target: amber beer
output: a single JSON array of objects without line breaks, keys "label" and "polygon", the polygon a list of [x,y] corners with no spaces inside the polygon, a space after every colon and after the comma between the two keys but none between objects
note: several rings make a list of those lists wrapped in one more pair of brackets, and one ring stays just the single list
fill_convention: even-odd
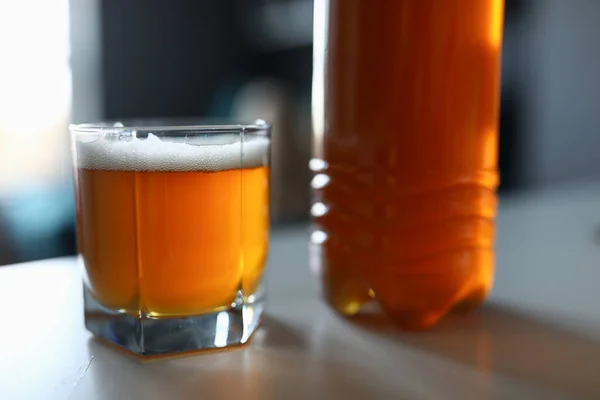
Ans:
[{"label": "amber beer", "polygon": [[192,315],[215,311],[229,307],[240,292],[247,297],[255,292],[262,276],[268,244],[268,139],[256,137],[242,143],[195,145],[167,142],[151,135],[146,138],[123,141],[105,138],[77,144],[77,191],[79,247],[85,266],[88,286],[96,300],[106,307],[137,315],[141,313],[155,317]]},{"label": "amber beer", "polygon": [[499,90],[503,0],[318,0],[315,4],[315,61],[313,94],[314,158],[311,162],[315,202],[312,211],[316,228],[312,235],[314,267],[320,278],[323,294],[330,305],[343,314],[353,315],[374,298],[401,327],[424,328],[432,325],[451,309],[475,307],[484,300],[492,285],[494,218],[496,206]]}]

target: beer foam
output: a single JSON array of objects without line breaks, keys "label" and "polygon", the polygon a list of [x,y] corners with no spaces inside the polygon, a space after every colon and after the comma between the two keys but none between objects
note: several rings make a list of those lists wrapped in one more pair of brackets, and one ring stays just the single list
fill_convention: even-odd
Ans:
[{"label": "beer foam", "polygon": [[196,138],[199,144],[165,141],[150,133],[146,139],[140,139],[133,136],[125,140],[118,140],[104,136],[92,141],[78,141],[77,146],[77,163],[79,168],[102,170],[141,171],[219,171],[242,168],[249,168],[267,165],[268,161],[269,139],[262,137],[252,137],[241,142],[238,137],[236,142],[225,144],[216,144],[210,137]]}]

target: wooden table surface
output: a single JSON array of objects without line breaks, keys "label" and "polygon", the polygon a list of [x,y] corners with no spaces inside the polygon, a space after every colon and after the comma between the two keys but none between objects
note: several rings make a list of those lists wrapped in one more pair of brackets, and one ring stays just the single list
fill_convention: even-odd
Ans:
[{"label": "wooden table surface", "polygon": [[496,285],[487,306],[472,315],[447,317],[434,330],[423,333],[403,333],[385,323],[357,324],[335,317],[316,297],[307,265],[307,227],[272,231],[272,247],[268,271],[269,302],[264,323],[249,345],[232,350],[148,361],[133,358],[95,341],[83,327],[81,279],[73,257],[0,267],[0,399],[112,399],[399,399],[600,399],[600,185],[582,184],[502,199],[498,224]]}]

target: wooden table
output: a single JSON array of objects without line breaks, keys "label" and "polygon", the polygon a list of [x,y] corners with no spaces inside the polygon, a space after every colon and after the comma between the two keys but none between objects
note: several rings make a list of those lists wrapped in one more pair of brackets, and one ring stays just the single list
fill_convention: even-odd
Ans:
[{"label": "wooden table", "polygon": [[83,329],[81,279],[73,258],[63,258],[0,268],[0,399],[236,399],[594,399],[600,397],[600,186],[585,184],[502,199],[498,227],[496,287],[487,306],[473,315],[447,317],[436,329],[425,333],[403,333],[386,324],[357,325],[341,319],[329,312],[315,296],[307,265],[307,228],[274,230],[268,276],[270,300],[264,324],[250,345],[231,351],[214,352],[180,358],[141,361],[98,343]]}]

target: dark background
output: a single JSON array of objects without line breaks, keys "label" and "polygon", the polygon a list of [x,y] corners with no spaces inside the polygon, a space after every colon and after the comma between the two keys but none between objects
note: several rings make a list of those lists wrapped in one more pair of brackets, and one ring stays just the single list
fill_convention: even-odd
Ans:
[{"label": "dark background", "polygon": [[[71,120],[75,122],[122,118],[203,116],[241,118],[251,115],[260,115],[273,121],[273,201],[274,225],[305,221],[308,215],[309,178],[306,164],[310,156],[310,100],[312,65],[312,0],[71,0],[65,9],[68,14],[70,54],[68,64],[72,79]],[[600,144],[599,123],[600,88],[596,77],[600,68],[600,0],[506,0],[500,138],[501,195],[561,184],[566,181],[600,179],[600,158],[596,154]],[[74,253],[73,206],[69,172],[32,191],[0,187],[0,265]],[[68,134],[65,128],[62,132],[67,149]],[[26,51],[38,51],[33,44]],[[0,147],[3,138],[0,128]]]},{"label": "dark background", "polygon": [[[235,91],[249,81],[266,76],[284,82],[301,102],[308,103],[312,72],[312,46],[310,40],[311,1],[249,1],[239,0],[201,1],[188,0],[176,2],[178,6],[159,0],[101,1],[101,37],[103,96],[103,117],[110,119],[165,116],[172,117],[205,115],[228,116]],[[519,120],[521,89],[515,80],[505,78],[502,90],[500,152],[500,166],[502,173],[501,191],[519,188],[519,139],[524,133],[519,134]],[[272,4],[280,5],[281,19],[299,9],[306,13],[293,16],[298,20],[306,20],[306,40],[278,44],[259,39],[279,36],[278,28],[285,30],[290,28],[284,25],[258,27]],[[510,34],[528,11],[526,1],[507,0],[505,15],[507,33],[504,45],[504,64],[514,62],[518,38]],[[306,4],[304,9],[297,4]]]}]

